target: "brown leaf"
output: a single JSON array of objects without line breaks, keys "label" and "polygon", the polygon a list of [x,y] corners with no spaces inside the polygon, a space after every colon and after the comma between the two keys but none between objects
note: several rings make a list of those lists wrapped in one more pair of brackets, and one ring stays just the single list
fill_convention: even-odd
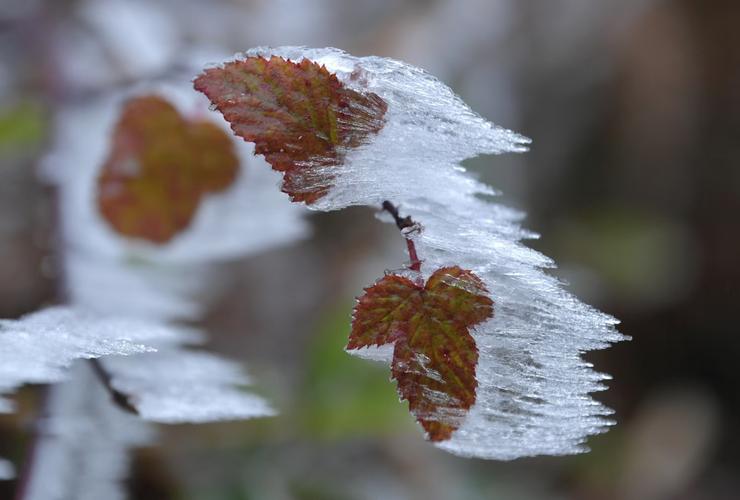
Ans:
[{"label": "brown leaf", "polygon": [[360,93],[346,87],[323,66],[305,59],[297,63],[274,56],[269,59],[253,57],[226,63],[221,67],[206,69],[194,82],[195,88],[206,95],[230,124],[235,134],[255,144],[255,152],[264,156],[274,169],[284,174],[282,190],[288,194],[292,201],[301,201],[310,204],[324,196],[332,185],[332,170],[342,163],[345,152],[365,143],[383,127],[387,103],[374,93]]},{"label": "brown leaf", "polygon": [[189,225],[205,193],[223,191],[235,180],[240,165],[231,138],[215,124],[204,120],[185,120],[169,102],[158,96],[135,97],[124,104],[120,118],[113,133],[111,149],[99,175],[97,202],[101,214],[118,233],[128,237],[139,238],[160,244],[165,243]]},{"label": "brown leaf", "polygon": [[388,275],[366,290],[355,308],[348,350],[394,343],[392,374],[398,385],[398,391],[402,398],[409,401],[409,409],[426,431],[429,439],[433,441],[447,440],[460,425],[466,413],[476,400],[477,379],[475,375],[478,359],[477,347],[468,329],[493,316],[493,304],[482,281],[472,272],[455,266],[438,269],[427,281],[423,287],[402,276]]}]

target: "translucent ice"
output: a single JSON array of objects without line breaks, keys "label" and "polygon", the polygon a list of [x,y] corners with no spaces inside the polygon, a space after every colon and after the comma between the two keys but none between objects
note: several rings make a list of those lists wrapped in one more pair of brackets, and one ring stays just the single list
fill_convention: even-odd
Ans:
[{"label": "translucent ice", "polygon": [[605,416],[611,412],[591,398],[590,393],[604,389],[603,381],[609,377],[598,373],[580,357],[586,351],[603,348],[625,338],[615,330],[617,320],[580,302],[542,269],[555,266],[549,258],[523,245],[520,240],[537,236],[519,225],[523,214],[483,198],[496,192],[466,173],[460,162],[476,155],[526,151],[528,139],[490,123],[471,110],[443,83],[420,69],[395,60],[376,57],[358,58],[336,49],[308,49],[300,47],[259,48],[248,51],[245,56],[279,56],[296,61],[305,58],[324,65],[346,85],[357,90],[374,92],[388,103],[385,126],[370,144],[346,152],[345,166],[332,169],[334,188],[312,208],[332,211],[352,205],[380,206],[387,199],[424,227],[416,240],[425,278],[440,266],[457,265],[472,270],[485,281],[495,303],[495,317],[472,331],[481,355],[477,373],[479,386],[476,403],[452,438],[437,446],[461,456],[504,459],[543,454],[561,455],[585,451],[584,442],[589,435],[601,432],[611,423]]},{"label": "translucent ice", "polygon": [[264,399],[239,389],[250,382],[239,366],[207,353],[189,351],[182,349],[164,349],[160,352],[143,354],[126,358],[108,358],[102,362],[113,375],[112,383],[115,388],[130,396],[133,404],[144,419],[161,423],[206,422],[252,418],[273,415],[274,411],[268,406]]},{"label": "translucent ice", "polygon": [[[191,330],[146,320],[111,316],[101,317],[82,310],[68,307],[54,307],[28,315],[18,320],[0,320],[0,394],[9,392],[26,383],[47,383],[60,381],[71,364],[78,359],[88,359],[111,355],[130,355],[154,350],[151,344],[183,341],[194,336]],[[8,405],[0,405],[0,411],[10,409]]]}]

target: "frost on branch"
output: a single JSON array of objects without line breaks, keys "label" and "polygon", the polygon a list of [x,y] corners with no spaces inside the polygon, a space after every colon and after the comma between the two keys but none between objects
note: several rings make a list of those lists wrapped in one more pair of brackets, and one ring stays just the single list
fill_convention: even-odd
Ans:
[{"label": "frost on branch", "polygon": [[409,401],[410,409],[424,428],[432,441],[445,441],[461,424],[467,411],[476,400],[477,381],[475,374],[478,358],[477,346],[467,329],[493,316],[492,302],[486,295],[487,291],[475,275],[458,267],[450,267],[436,270],[423,286],[403,276],[389,274],[367,289],[355,308],[348,346],[349,350],[393,344],[392,372],[402,398]]},{"label": "frost on branch", "polygon": [[[378,206],[389,199],[424,227],[420,234],[410,235],[423,262],[422,280],[436,269],[458,266],[479,277],[496,307],[495,316],[470,330],[479,354],[475,375],[478,384],[475,401],[449,439],[435,443],[442,448],[458,455],[505,459],[542,454],[571,454],[585,451],[586,437],[606,430],[610,410],[593,400],[589,393],[603,389],[606,377],[580,358],[582,354],[625,338],[616,331],[617,320],[578,301],[543,270],[555,266],[549,258],[521,244],[521,240],[538,236],[520,226],[523,214],[483,198],[497,193],[465,172],[459,162],[476,155],[526,151],[528,139],[490,123],[471,110],[449,88],[423,70],[398,61],[376,57],[357,58],[335,49],[282,48],[253,48],[237,61],[278,57],[300,64],[304,59],[326,68],[344,87],[362,95],[377,95],[387,106],[382,127],[359,146],[345,151],[342,163],[331,168],[331,186],[309,206],[321,210],[335,210],[354,205]],[[392,350],[361,348],[349,352],[392,362]],[[299,164],[306,171],[325,168],[321,160],[308,159]],[[317,188],[309,176],[304,185],[290,186],[297,191]],[[209,80],[217,73],[207,69],[210,88],[226,88],[224,84]],[[433,380],[437,374],[422,365],[423,376]],[[209,95],[216,105],[222,96]]]},{"label": "frost on branch", "polygon": [[[273,415],[273,411],[262,398],[241,390],[251,382],[238,366],[213,355],[186,350],[181,345],[199,341],[203,337],[198,331],[158,320],[145,320],[122,316],[98,315],[81,308],[55,307],[32,314],[18,320],[3,320],[0,324],[0,393],[10,393],[24,383],[53,383],[65,379],[69,368],[76,360],[115,356],[101,361],[110,377],[111,386],[127,396],[127,401],[143,419],[161,423],[198,422],[241,419]],[[11,411],[10,404],[0,410]]]}]

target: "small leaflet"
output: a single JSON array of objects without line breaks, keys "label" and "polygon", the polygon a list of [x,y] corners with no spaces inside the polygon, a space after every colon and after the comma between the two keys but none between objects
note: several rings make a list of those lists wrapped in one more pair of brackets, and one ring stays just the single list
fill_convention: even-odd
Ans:
[{"label": "small leaflet", "polygon": [[[211,263],[253,255],[304,238],[308,232],[304,209],[289,202],[288,197],[274,188],[280,179],[280,174],[271,170],[262,157],[254,155],[254,146],[232,135],[227,122],[220,115],[209,110],[209,101],[202,95],[193,91],[190,81],[192,71],[168,79],[142,83],[129,88],[95,96],[60,108],[55,117],[52,144],[42,163],[41,173],[44,180],[58,188],[62,233],[66,252],[76,252],[82,261],[91,259],[103,266],[105,259],[119,263],[136,261],[155,267],[172,268],[179,265],[201,268]],[[110,160],[112,140],[126,104],[141,99],[151,100],[154,96],[175,107],[180,124],[207,122],[216,126],[230,142],[239,162],[234,179],[223,189],[202,194],[190,223],[162,244],[143,238],[125,236],[115,230],[99,209],[100,180],[103,166]],[[217,176],[221,183],[228,183],[223,172]]]},{"label": "small leaflet", "polygon": [[447,440],[463,421],[466,413],[476,400],[477,381],[475,374],[478,358],[478,351],[469,329],[493,316],[493,303],[480,279],[472,273],[456,266],[436,270],[423,286],[403,276],[389,274],[367,289],[359,299],[354,311],[351,332],[347,349],[351,350],[394,343],[394,349],[391,367],[401,397],[409,402],[410,410],[425,429],[431,442]]}]

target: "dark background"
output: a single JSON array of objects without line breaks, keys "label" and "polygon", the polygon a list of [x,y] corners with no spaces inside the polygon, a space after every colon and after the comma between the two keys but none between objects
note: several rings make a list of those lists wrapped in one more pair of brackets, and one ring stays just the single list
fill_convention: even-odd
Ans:
[{"label": "dark background", "polygon": [[[502,201],[528,211],[527,226],[544,236],[531,244],[560,263],[557,272],[580,298],[623,320],[620,330],[634,339],[587,357],[614,378],[608,391],[597,396],[616,410],[617,427],[591,441],[592,453],[576,457],[523,459],[508,463],[455,458],[427,445],[396,396],[386,370],[344,354],[352,298],[378,275],[403,261],[403,245],[393,228],[378,223],[367,208],[311,216],[315,238],[242,262],[223,264],[223,284],[205,324],[214,339],[210,347],[245,362],[265,395],[282,411],[280,418],[229,424],[164,428],[160,445],[137,452],[129,486],[134,499],[475,499],[479,498],[674,499],[731,499],[740,496],[740,442],[736,428],[740,410],[740,346],[737,323],[740,301],[740,3],[735,0],[627,0],[607,2],[588,0],[371,0],[133,1],[133,25],[116,13],[121,1],[0,0],[0,317],[16,317],[54,300],[56,274],[53,257],[54,213],[52,193],[37,182],[34,168],[50,138],[50,119],[56,107],[144,77],[166,74],[182,50],[199,45],[234,52],[260,44],[335,46],[356,54],[394,57],[424,67],[452,87],[482,116],[534,139],[529,154],[471,159],[467,165],[504,193]],[[0,454],[22,463],[39,389],[27,388],[19,394],[20,412],[0,417]],[[11,498],[14,482],[0,483],[0,498]],[[138,18],[150,26],[141,35]]]}]

